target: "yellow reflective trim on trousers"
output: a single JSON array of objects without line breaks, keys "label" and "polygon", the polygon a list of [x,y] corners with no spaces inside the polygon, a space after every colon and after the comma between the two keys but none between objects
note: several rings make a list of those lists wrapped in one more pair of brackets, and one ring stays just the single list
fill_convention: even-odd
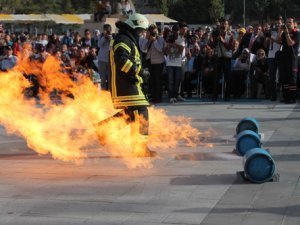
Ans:
[{"label": "yellow reflective trim on trousers", "polygon": [[111,71],[112,75],[111,88],[112,97],[117,95],[116,90],[116,68],[114,58],[114,53],[113,48],[114,40],[111,40],[110,45],[110,55]]},{"label": "yellow reflective trim on trousers", "polygon": [[140,126],[140,116],[138,112],[138,110],[134,110],[133,112],[134,116],[134,121],[131,125],[131,133],[132,135],[136,135],[139,134]]},{"label": "yellow reflective trim on trousers", "polygon": [[141,87],[141,83],[143,83],[142,79],[139,75],[140,72],[142,68],[140,61],[141,63],[141,60],[139,52],[137,48],[137,46],[135,46],[135,62],[137,62],[137,69],[136,76],[138,79],[138,81],[136,85],[138,90],[138,94],[140,95],[144,95],[142,90]]},{"label": "yellow reflective trim on trousers", "polygon": [[139,102],[113,102],[113,106],[115,107],[130,106],[147,106],[150,104],[146,101],[143,101]]},{"label": "yellow reflective trim on trousers", "polygon": [[128,58],[126,62],[124,65],[121,70],[122,71],[126,73],[128,73],[128,72],[133,65],[133,64]]},{"label": "yellow reflective trim on trousers", "polygon": [[122,43],[118,43],[118,44],[114,46],[114,52],[120,47],[121,47],[128,51],[129,55],[131,52],[131,50],[129,46],[124,43],[120,42]]},{"label": "yellow reflective trim on trousers", "polygon": [[112,97],[113,101],[114,99],[118,100],[116,99],[123,100],[127,100],[127,99],[131,100],[135,99],[136,100],[140,100],[145,99],[145,96],[143,95],[139,95],[141,96],[122,96]]}]

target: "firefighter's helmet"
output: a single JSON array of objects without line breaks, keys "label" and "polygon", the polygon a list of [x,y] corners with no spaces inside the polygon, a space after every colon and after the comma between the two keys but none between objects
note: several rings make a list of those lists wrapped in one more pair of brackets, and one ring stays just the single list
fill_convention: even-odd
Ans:
[{"label": "firefighter's helmet", "polygon": [[135,13],[131,15],[125,22],[127,24],[132,28],[135,29],[140,28],[144,29],[148,29],[149,25],[149,22],[147,18],[143,15],[138,13]]}]

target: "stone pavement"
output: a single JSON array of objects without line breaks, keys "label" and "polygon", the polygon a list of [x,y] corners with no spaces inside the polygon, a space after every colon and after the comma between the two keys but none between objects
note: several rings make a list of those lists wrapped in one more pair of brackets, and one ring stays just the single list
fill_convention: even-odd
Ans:
[{"label": "stone pavement", "polygon": [[[53,160],[50,156],[38,156],[27,148],[23,140],[14,136],[8,136],[3,128],[0,129],[0,225],[142,225],[173,224],[196,225],[300,225],[300,219],[300,117],[300,106],[288,105],[266,101],[234,102],[228,103],[185,102],[172,105],[164,104],[157,106],[166,109],[169,115],[184,115],[193,119],[192,125],[203,131],[211,129],[215,134],[206,141],[214,144],[213,149],[202,145],[192,149],[182,145],[174,149],[158,151],[162,159],[156,160],[152,169],[128,169],[118,158],[102,157],[87,160],[83,165],[76,165]],[[235,144],[233,136],[237,122],[246,116],[255,117],[260,123],[264,146],[269,149],[277,164],[277,168],[280,175],[280,181],[256,184],[239,181],[235,172],[242,170],[242,158],[231,153]]]}]

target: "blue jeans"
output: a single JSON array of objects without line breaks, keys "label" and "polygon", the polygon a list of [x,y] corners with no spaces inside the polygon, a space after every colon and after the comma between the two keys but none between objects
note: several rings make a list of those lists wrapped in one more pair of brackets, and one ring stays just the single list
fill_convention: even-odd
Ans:
[{"label": "blue jeans", "polygon": [[170,98],[176,98],[178,95],[179,88],[181,80],[181,75],[182,71],[181,67],[167,66],[168,82],[169,99]]},{"label": "blue jeans", "polygon": [[109,67],[109,63],[107,62],[99,61],[99,71],[101,79],[101,88],[104,90],[109,90],[110,88],[110,84]]}]

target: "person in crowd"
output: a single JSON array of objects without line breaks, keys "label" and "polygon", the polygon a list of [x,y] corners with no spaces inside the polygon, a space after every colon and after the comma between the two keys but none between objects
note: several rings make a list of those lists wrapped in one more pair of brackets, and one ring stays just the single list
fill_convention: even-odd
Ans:
[{"label": "person in crowd", "polygon": [[97,63],[98,65],[97,49],[96,47],[92,47],[91,49],[90,47],[88,54],[86,58],[86,67],[89,69],[91,69],[97,72],[98,72],[98,67]]},{"label": "person in crowd", "polygon": [[62,63],[63,63],[62,60],[61,55],[62,57],[62,54],[60,50],[56,49],[53,53],[53,55],[56,59]]},{"label": "person in crowd", "polygon": [[82,47],[97,47],[96,42],[96,41],[92,36],[91,31],[88,29],[86,29],[84,33],[85,34],[83,38],[81,39]]},{"label": "person in crowd", "polygon": [[176,41],[176,43],[182,46],[183,46],[182,58],[181,71],[181,75],[179,88],[178,93],[176,100],[179,101],[185,101],[183,90],[184,89],[183,86],[184,79],[186,66],[187,60],[187,55],[190,55],[190,50],[188,47],[187,39],[186,38],[188,31],[188,26],[186,22],[180,22],[179,25],[178,37]]},{"label": "person in crowd", "polygon": [[217,57],[217,65],[216,69],[217,76],[214,82],[214,95],[212,100],[215,101],[217,100],[219,92],[219,85],[222,74],[224,78],[224,100],[226,101],[230,100],[231,88],[231,61],[233,54],[233,50],[234,38],[232,34],[229,29],[229,23],[227,19],[222,18],[219,20],[220,24],[219,29],[213,31],[212,35],[213,41],[212,46],[215,48],[215,52]]},{"label": "person in crowd", "polygon": [[206,47],[203,51],[204,56],[203,60],[202,71],[202,82],[203,92],[204,96],[208,97],[212,97],[214,91],[213,89],[215,80],[217,75],[216,72],[217,59],[218,58],[214,57],[214,50],[208,47]]},{"label": "person in crowd", "polygon": [[4,54],[4,52],[6,44],[5,45],[4,35],[3,31],[0,31],[0,56],[3,56]]},{"label": "person in crowd", "polygon": [[112,7],[110,1],[106,1],[105,4],[105,13],[109,18],[111,15],[112,11]]},{"label": "person in crowd", "polygon": [[[253,63],[250,76],[251,84],[251,97],[252,99],[256,99],[258,95],[261,95],[263,89],[265,96],[266,94],[266,89],[268,78],[268,64],[266,54],[264,50],[263,49],[259,49],[256,53],[256,57]],[[260,84],[262,88],[258,88],[259,83]]]},{"label": "person in crowd", "polygon": [[181,79],[182,67],[182,56],[184,51],[185,45],[177,42],[178,38],[178,34],[179,26],[175,24],[172,28],[172,31],[167,31],[166,44],[166,66],[168,77],[168,89],[170,101],[170,103],[174,103],[178,101],[177,100],[179,89]]},{"label": "person in crowd", "polygon": [[123,12],[123,2],[121,1],[120,0],[117,4],[116,9],[116,13],[119,15],[124,15]]},{"label": "person in crowd", "polygon": [[246,32],[246,30],[243,26],[242,28],[239,28],[238,31],[238,36],[236,40],[240,43],[242,39]]},{"label": "person in crowd", "polygon": [[149,104],[144,93],[142,91],[142,83],[148,79],[149,73],[148,73],[142,69],[142,59],[140,54],[138,41],[141,34],[149,27],[149,23],[146,17],[142,14],[134,13],[124,22],[120,21],[116,23],[116,27],[120,30],[111,44],[110,59],[111,77],[111,92],[114,108],[123,109],[125,114],[128,116],[129,123],[131,124],[131,142],[133,155],[139,157],[155,157],[157,153],[149,149],[147,145],[148,141],[149,124],[148,109]]},{"label": "person in crowd", "polygon": [[263,34],[262,26],[260,25],[255,25],[254,30],[250,39],[249,45],[248,48],[252,54],[256,54],[259,49],[263,49],[266,53],[266,45],[265,38]]},{"label": "person in crowd", "polygon": [[21,50],[21,46],[19,37],[15,36],[13,40],[13,44],[12,47],[13,51],[13,55],[18,56],[20,54]]},{"label": "person in crowd", "polygon": [[90,77],[94,84],[101,85],[99,84],[100,80],[100,76],[98,72],[99,72],[98,65],[97,48],[95,47],[94,47],[90,48],[90,49],[86,59],[86,66],[88,70]]},{"label": "person in crowd", "polygon": [[62,66],[66,72],[71,73],[72,68],[71,67],[71,58],[70,56],[71,54],[69,50],[67,45],[66,44],[62,44],[61,46],[60,53],[61,51],[61,55],[60,59],[61,57]]},{"label": "person in crowd", "polygon": [[86,49],[82,47],[83,48],[79,48],[77,52],[77,56],[75,60],[75,66],[78,68],[83,69],[87,69],[87,58]]},{"label": "person in crowd", "polygon": [[61,45],[66,45],[68,47],[72,46],[73,42],[73,38],[70,36],[68,31],[66,31],[65,30],[64,35],[61,40]]},{"label": "person in crowd", "polygon": [[77,31],[74,35],[74,38],[72,46],[74,47],[75,45],[78,49],[79,48],[83,46],[82,40],[84,40],[83,37],[82,39],[80,35]]},{"label": "person in crowd", "polygon": [[195,44],[189,53],[188,52],[184,79],[183,86],[183,91],[187,93],[187,97],[190,98],[192,98],[193,85],[192,82],[193,80],[197,80],[198,79],[198,75],[199,67],[198,63],[197,58],[200,52],[200,48],[198,44]]},{"label": "person in crowd", "polygon": [[103,15],[103,11],[105,7],[103,3],[101,2],[103,1],[98,1],[96,4],[96,10],[94,14],[94,22],[102,21],[101,20]]},{"label": "person in crowd", "polygon": [[60,41],[58,35],[57,37],[57,33],[56,35],[55,33],[51,35],[49,39],[49,41],[47,45],[47,49],[49,49],[53,52],[57,52],[57,49],[61,48],[60,47]]},{"label": "person in crowd", "polygon": [[11,38],[9,34],[5,34],[4,38],[5,42],[5,46],[11,46],[12,48],[13,44],[13,40],[12,42]]},{"label": "person in crowd", "polygon": [[247,31],[245,33],[239,41],[239,45],[238,49],[236,53],[236,58],[240,56],[243,50],[244,49],[249,47],[250,40],[252,36],[253,32],[253,26],[249,25],[250,26],[247,26],[245,30]]},{"label": "person in crowd", "polygon": [[204,37],[203,39],[204,35],[204,31],[202,27],[199,27],[199,28],[195,30],[195,35],[198,37],[199,41],[198,39],[198,44],[201,50],[207,43],[205,41]]},{"label": "person in crowd", "polygon": [[69,64],[70,64],[70,59],[71,61],[70,54],[67,44],[66,46],[66,44],[62,44],[61,47],[61,57],[64,63]]},{"label": "person in crowd", "polygon": [[155,25],[151,25],[148,30],[146,38],[147,41],[145,45],[143,50],[146,52],[146,58],[145,56],[150,72],[150,82],[149,87],[151,94],[151,101],[154,103],[158,103],[162,102],[162,87],[163,77],[162,72],[163,74],[164,60],[164,49],[165,43],[164,39],[159,33],[158,29]]},{"label": "person in crowd", "polygon": [[95,46],[93,46],[97,48],[97,54],[99,49],[98,42],[101,37],[101,33],[99,29],[95,29],[93,32],[93,37],[92,37],[95,41]]},{"label": "person in crowd", "polygon": [[238,51],[239,43],[237,39],[234,39],[233,44],[233,54],[232,59],[236,59],[237,57]]},{"label": "person in crowd", "polygon": [[131,6],[129,0],[124,0],[126,1],[122,1],[123,7],[123,14],[127,16],[129,16],[133,14],[133,9],[132,11]]},{"label": "person in crowd", "polygon": [[98,40],[98,44],[99,52],[98,50],[99,67],[99,71],[101,78],[101,88],[104,90],[108,90],[109,88],[110,83],[109,68],[109,55],[110,43],[113,38],[112,33],[112,29],[111,25],[107,24],[105,24],[104,23],[102,36],[101,36],[99,42]]},{"label": "person in crowd", "polygon": [[250,58],[250,53],[249,49],[245,48],[242,52],[242,54],[235,60],[233,64],[231,74],[232,72],[232,87],[234,87],[232,91],[233,97],[235,98],[239,98],[243,95],[245,91],[246,81],[248,74],[250,70],[251,63]]},{"label": "person in crowd", "polygon": [[37,42],[43,45],[43,46],[47,46],[48,42],[48,35],[44,34],[40,36],[42,37],[41,38],[39,42]]},{"label": "person in crowd", "polygon": [[282,22],[281,18],[278,18],[273,24],[270,28],[270,29],[265,31],[264,35],[266,38],[267,47],[268,51],[267,58],[268,58],[269,76],[268,75],[269,80],[267,84],[266,90],[271,101],[276,101],[277,97],[277,78],[278,62],[280,55],[281,51],[281,45],[278,41],[277,39],[278,35],[278,31],[282,24]]},{"label": "person in crowd", "polygon": [[0,63],[1,71],[6,71],[13,68],[17,63],[17,58],[14,54],[13,56],[13,51],[12,46],[6,46],[5,49],[5,54],[4,59],[3,57]]},{"label": "person in crowd", "polygon": [[283,99],[286,104],[292,104],[296,103],[297,86],[296,85],[297,80],[298,64],[298,55],[300,35],[298,31],[294,28],[294,19],[289,17],[286,21],[286,24],[281,25],[278,34],[278,41],[282,46],[282,50],[280,56],[280,63],[279,67],[281,68],[280,73],[281,78],[283,86]]}]

